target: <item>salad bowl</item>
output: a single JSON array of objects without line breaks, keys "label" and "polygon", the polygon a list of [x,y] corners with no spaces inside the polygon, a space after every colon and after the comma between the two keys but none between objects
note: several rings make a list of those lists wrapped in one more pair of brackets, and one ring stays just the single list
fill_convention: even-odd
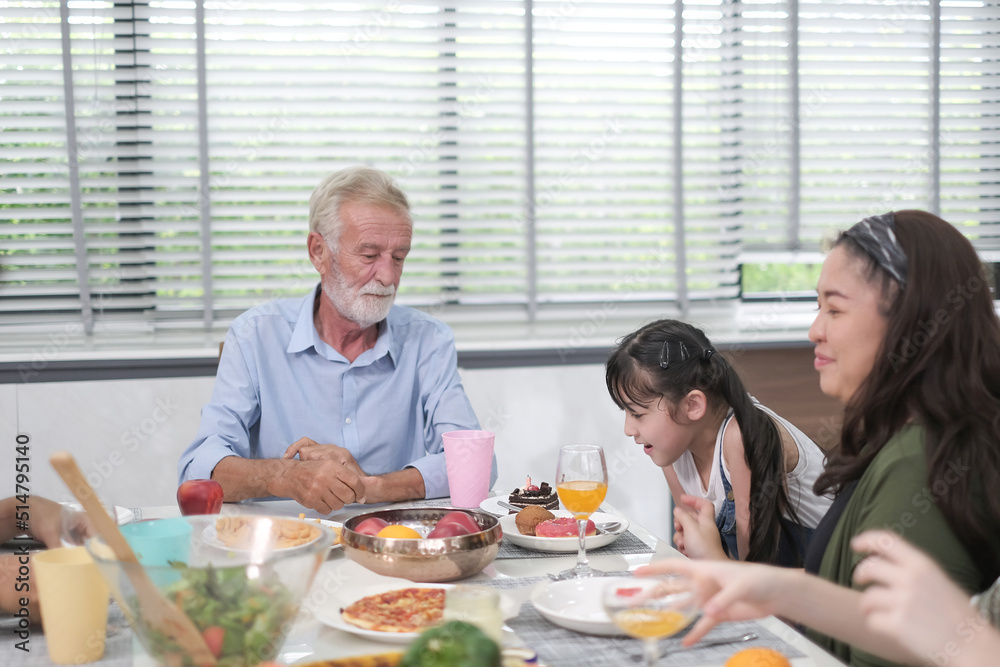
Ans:
[{"label": "salad bowl", "polygon": [[[226,547],[212,539],[225,524],[216,522],[234,519],[217,515],[199,515],[162,520],[171,523],[184,522],[190,526],[170,552],[170,558],[144,558],[153,550],[136,548],[141,563],[122,562],[99,536],[86,541],[87,548],[115,598],[148,653],[162,665],[197,665],[197,661],[152,622],[147,622],[142,596],[135,590],[132,568],[141,568],[167,601],[176,606],[195,626],[219,664],[228,667],[250,667],[275,659],[303,603],[314,577],[335,539],[334,531],[311,522],[283,517],[238,516],[242,549]],[[282,533],[303,533],[303,543],[290,548]]]}]

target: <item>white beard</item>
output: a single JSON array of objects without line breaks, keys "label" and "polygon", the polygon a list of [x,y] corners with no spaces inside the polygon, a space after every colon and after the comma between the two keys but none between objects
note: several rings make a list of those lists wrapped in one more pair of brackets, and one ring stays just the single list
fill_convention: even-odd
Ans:
[{"label": "white beard", "polygon": [[[364,328],[374,325],[386,318],[394,302],[395,285],[382,286],[375,279],[357,289],[349,285],[336,265],[332,265],[330,273],[322,282],[323,293],[331,302],[340,315]],[[389,298],[371,298],[364,295],[376,295]]]}]

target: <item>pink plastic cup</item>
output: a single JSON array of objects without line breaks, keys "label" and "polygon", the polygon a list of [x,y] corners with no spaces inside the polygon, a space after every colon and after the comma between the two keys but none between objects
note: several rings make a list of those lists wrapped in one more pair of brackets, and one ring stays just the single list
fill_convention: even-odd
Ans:
[{"label": "pink plastic cup", "polygon": [[487,498],[489,490],[495,437],[492,432],[476,430],[450,431],[442,434],[451,500],[452,505],[456,507],[474,508]]}]

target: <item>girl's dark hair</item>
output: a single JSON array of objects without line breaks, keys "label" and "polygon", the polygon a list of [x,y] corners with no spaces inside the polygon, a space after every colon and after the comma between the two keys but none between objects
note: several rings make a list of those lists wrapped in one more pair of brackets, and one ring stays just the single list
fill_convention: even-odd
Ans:
[{"label": "girl's dark hair", "polygon": [[888,440],[911,419],[924,427],[929,489],[952,529],[984,575],[983,584],[992,583],[1000,573],[1000,560],[994,550],[996,530],[1000,523],[1000,465],[1000,327],[981,262],[970,242],[956,228],[933,214],[920,211],[895,211],[894,233],[907,259],[907,284],[901,289],[851,237],[841,234],[834,244],[859,259],[869,282],[880,287],[888,327],[873,368],[846,404],[840,447],[830,455],[825,470],[816,481],[815,493],[837,492],[861,476]]},{"label": "girl's dark hair", "polygon": [[[777,563],[782,523],[788,519],[798,521],[785,489],[784,459],[780,435],[772,419],[753,404],[736,370],[720,354],[704,353],[714,348],[702,330],[680,321],[665,319],[649,324],[623,338],[606,363],[606,382],[610,395],[619,408],[627,410],[629,404],[647,406],[664,398],[668,402],[668,413],[673,417],[676,406],[689,392],[696,389],[705,393],[711,415],[731,407],[742,433],[746,463],[751,473],[749,545],[745,560],[772,563]],[[666,368],[662,367],[665,344],[671,356]],[[686,358],[680,358],[681,345],[686,351]]]}]

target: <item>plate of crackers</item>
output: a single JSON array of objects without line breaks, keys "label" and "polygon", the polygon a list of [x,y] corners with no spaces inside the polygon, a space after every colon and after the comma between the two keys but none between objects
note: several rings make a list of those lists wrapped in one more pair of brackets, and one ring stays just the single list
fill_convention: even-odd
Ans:
[{"label": "plate of crackers", "polygon": [[271,517],[270,533],[260,534],[262,522],[255,523],[248,517],[237,515],[219,517],[205,528],[201,537],[207,544],[221,549],[241,552],[250,551],[262,544],[267,548],[282,551],[292,550],[304,547],[317,540],[324,530],[333,530],[335,534],[334,548],[341,546],[341,536],[342,524],[326,520],[316,519],[293,519],[278,517]]},{"label": "plate of crackers", "polygon": [[[331,627],[354,635],[388,643],[407,644],[414,640],[423,630],[441,623],[443,619],[446,592],[457,585],[442,583],[415,583],[386,582],[344,592],[316,611],[314,616],[322,623]],[[508,619],[517,615],[519,606],[514,600],[500,592],[500,605],[503,618]]]}]

